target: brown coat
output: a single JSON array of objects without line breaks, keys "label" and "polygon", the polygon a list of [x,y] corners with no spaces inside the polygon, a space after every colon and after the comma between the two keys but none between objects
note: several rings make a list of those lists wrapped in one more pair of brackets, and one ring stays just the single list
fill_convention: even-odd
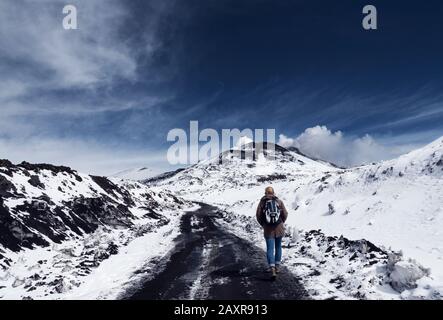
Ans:
[{"label": "brown coat", "polygon": [[282,222],[276,226],[270,226],[265,224],[264,218],[264,214],[263,210],[266,198],[266,196],[261,198],[256,211],[256,217],[259,224],[263,227],[264,233],[265,238],[282,237],[284,236],[285,232],[284,222],[286,221],[288,216],[288,212],[285,207],[282,201],[276,197],[275,198],[280,208],[280,213]]}]

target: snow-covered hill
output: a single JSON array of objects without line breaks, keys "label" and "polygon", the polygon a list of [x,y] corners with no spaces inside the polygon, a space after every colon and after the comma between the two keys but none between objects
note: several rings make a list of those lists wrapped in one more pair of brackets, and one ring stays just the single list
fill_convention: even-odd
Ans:
[{"label": "snow-covered hill", "polygon": [[[430,277],[425,277],[420,273],[421,279],[416,283],[417,274],[398,263],[395,270],[407,279],[402,279],[407,283],[411,283],[410,287],[402,287],[402,298],[435,298],[443,295],[443,182],[443,137],[429,145],[393,160],[347,169],[342,169],[327,163],[308,158],[296,150],[292,151],[276,146],[275,162],[260,156],[256,159],[242,160],[238,150],[230,150],[213,159],[207,160],[179,172],[155,179],[151,179],[146,183],[166,188],[188,199],[202,201],[221,206],[229,212],[254,217],[257,203],[267,185],[273,185],[278,196],[283,199],[290,210],[288,225],[306,230],[314,230],[321,229],[328,236],[344,236],[350,239],[366,239],[378,246],[404,252],[404,264],[418,265],[407,260],[414,259],[425,267],[430,269]],[[379,297],[383,297],[382,289]]]},{"label": "snow-covered hill", "polygon": [[[406,257],[414,259],[431,270],[431,281],[439,292],[443,293],[443,148],[443,137],[424,147],[392,160],[341,171],[326,175],[307,185],[299,186],[293,199],[293,208],[298,208],[289,219],[289,224],[298,226],[305,229],[320,228],[329,235],[344,235],[351,238],[364,238],[393,249],[402,251]],[[423,280],[423,286],[415,291],[404,292],[403,296],[426,296],[433,293],[423,289],[429,280]],[[292,189],[289,185],[281,188],[282,194]]]},{"label": "snow-covered hill", "polygon": [[[167,247],[160,239],[171,240],[164,233],[172,235],[178,221],[179,212],[190,204],[165,191],[155,192],[145,185],[135,182],[111,180],[104,177],[91,176],[79,173],[67,167],[54,166],[46,164],[30,164],[25,162],[15,165],[6,160],[0,160],[0,298],[20,298],[29,297],[36,298],[63,293],[80,286],[92,271],[112,255],[116,255],[122,248],[126,248],[134,239],[156,235],[157,246],[139,248],[132,255],[142,254],[145,259],[151,254],[158,254]],[[96,289],[111,284],[105,280],[100,284],[96,284]],[[127,259],[127,268],[131,268],[131,260]]]},{"label": "snow-covered hill", "polygon": [[289,150],[278,145],[272,149],[270,144],[269,149],[257,149],[257,156],[250,156],[255,149],[255,145],[252,143],[245,146],[243,150],[233,149],[223,152],[217,157],[202,161],[197,164],[185,169],[154,177],[145,181],[148,185],[165,187],[183,196],[189,196],[194,199],[201,197],[201,201],[209,201],[216,204],[220,198],[222,204],[231,203],[243,200],[246,196],[241,194],[247,190],[253,190],[266,184],[273,184],[283,182],[307,182],[318,176],[339,170],[336,166],[325,162],[314,160],[300,153],[297,149]]},{"label": "snow-covered hill", "polygon": [[142,168],[134,168],[121,171],[111,175],[110,178],[115,178],[124,180],[128,180],[141,181],[146,180],[156,175],[155,171],[149,168],[145,167],[140,167]]}]

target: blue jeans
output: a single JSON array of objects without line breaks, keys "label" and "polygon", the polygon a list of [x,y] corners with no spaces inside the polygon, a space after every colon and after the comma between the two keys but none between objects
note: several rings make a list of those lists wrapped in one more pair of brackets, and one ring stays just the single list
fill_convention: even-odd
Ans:
[{"label": "blue jeans", "polygon": [[[274,238],[265,238],[266,242],[267,250],[267,260],[270,267],[274,267],[275,265],[279,265],[281,261],[282,251],[282,237],[278,237]],[[274,252],[274,247],[275,249],[275,255]]]}]

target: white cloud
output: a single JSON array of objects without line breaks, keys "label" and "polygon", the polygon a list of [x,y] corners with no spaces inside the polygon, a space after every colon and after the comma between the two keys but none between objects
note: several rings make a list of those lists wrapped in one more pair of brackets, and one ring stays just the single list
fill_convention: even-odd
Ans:
[{"label": "white cloud", "polygon": [[285,134],[280,134],[278,144],[284,147],[289,147],[294,145],[295,140],[284,135]]},{"label": "white cloud", "polygon": [[302,152],[309,156],[331,162],[346,167],[364,164],[372,162],[394,158],[417,147],[418,146],[405,142],[393,148],[389,145],[387,139],[382,142],[376,140],[368,134],[362,137],[346,137],[342,131],[333,132],[325,126],[318,126],[308,128],[298,136],[294,138],[290,138],[282,134],[279,137],[279,144],[286,147],[293,146],[297,147]]},{"label": "white cloud", "polygon": [[11,81],[21,81],[33,86],[50,86],[55,88],[90,87],[98,85],[103,85],[117,78],[130,79],[135,79],[137,66],[134,55],[126,43],[116,36],[128,13],[121,2],[104,0],[77,0],[72,2],[78,9],[79,30],[65,30],[62,26],[63,15],[62,10],[67,2],[61,0],[43,1],[28,1],[5,0],[0,2],[0,41],[1,53],[3,60],[8,60],[23,66],[23,70],[30,66],[34,69],[24,74],[2,74],[3,79],[9,77]]},{"label": "white cloud", "polygon": [[[139,109],[148,109],[171,98],[173,94],[169,92],[151,92],[148,87],[152,83],[162,82],[161,75],[157,74],[151,78],[139,72],[139,57],[143,56],[143,65],[148,65],[154,51],[160,46],[157,31],[162,15],[168,11],[169,7],[157,0],[150,2],[150,8],[144,16],[146,20],[140,25],[144,28],[137,32],[138,42],[131,41],[131,35],[126,28],[126,24],[133,14],[127,2],[119,0],[73,0],[67,2],[63,0],[0,0],[0,137],[16,141],[17,153],[21,150],[21,140],[38,136],[47,141],[52,137],[56,137],[66,124],[72,130],[72,125],[85,119],[103,119],[105,113]],[[78,30],[64,30],[62,25],[63,17],[62,9],[68,3],[76,6],[78,15]],[[130,84],[139,80],[139,76],[143,77],[143,83],[146,89],[143,93],[131,95],[126,92],[119,92],[115,89],[123,80]],[[13,142],[8,150],[14,153]],[[82,136],[80,129],[76,136]],[[122,31],[127,32],[123,37]]]}]

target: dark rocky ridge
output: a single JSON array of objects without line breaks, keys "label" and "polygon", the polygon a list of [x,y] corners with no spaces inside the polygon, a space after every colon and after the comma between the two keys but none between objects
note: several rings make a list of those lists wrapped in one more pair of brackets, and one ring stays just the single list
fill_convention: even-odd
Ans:
[{"label": "dark rocky ridge", "polygon": [[[136,200],[146,208],[146,216],[156,220],[168,220],[160,214],[161,208],[148,191],[135,199],[129,188],[138,188],[132,185],[117,185],[105,177],[89,176],[82,176],[69,167],[46,164],[32,164],[25,162],[15,165],[7,160],[0,160],[0,247],[6,248],[16,252],[24,248],[32,248],[36,246],[49,246],[48,238],[57,244],[69,238],[93,232],[100,226],[112,228],[127,228],[132,226],[135,216],[131,213],[130,208],[136,206]],[[52,199],[48,194],[53,194],[56,189],[63,200]],[[182,202],[178,198],[168,195],[168,199],[176,203]]]}]

